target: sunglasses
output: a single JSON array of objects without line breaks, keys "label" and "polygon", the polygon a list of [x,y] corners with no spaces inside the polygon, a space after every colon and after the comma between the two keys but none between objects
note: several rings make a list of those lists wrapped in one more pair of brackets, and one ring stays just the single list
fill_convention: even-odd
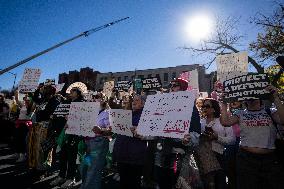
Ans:
[{"label": "sunglasses", "polygon": [[208,109],[213,107],[209,106],[211,105],[203,105],[200,107]]}]

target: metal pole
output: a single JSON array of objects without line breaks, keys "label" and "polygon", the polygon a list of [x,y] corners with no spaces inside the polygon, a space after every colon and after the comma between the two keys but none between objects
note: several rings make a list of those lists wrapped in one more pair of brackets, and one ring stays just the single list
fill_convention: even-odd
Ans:
[{"label": "metal pole", "polygon": [[4,69],[0,71],[0,75],[4,74],[4,73],[21,65],[37,57],[63,45],[74,40],[83,36],[87,37],[89,35],[93,33],[103,29],[105,28],[113,25],[124,20],[128,19],[130,17],[125,17],[127,18],[120,19],[104,25],[90,30],[84,32],[74,37],[62,42],[51,47],[45,50],[40,52],[17,63]]}]

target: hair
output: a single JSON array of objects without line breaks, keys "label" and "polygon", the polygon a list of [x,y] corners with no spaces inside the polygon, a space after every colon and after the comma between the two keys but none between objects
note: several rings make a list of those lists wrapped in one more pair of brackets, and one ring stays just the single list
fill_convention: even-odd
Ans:
[{"label": "hair", "polygon": [[214,109],[214,116],[215,118],[219,118],[221,113],[220,106],[218,101],[211,98],[207,98],[204,100],[204,104],[206,101],[210,101],[211,104],[213,109]]},{"label": "hair", "polygon": [[82,91],[77,87],[73,87],[71,90],[76,92],[78,96],[78,99],[84,99],[84,97]]},{"label": "hair", "polygon": [[44,97],[47,98],[53,95],[55,95],[56,91],[56,88],[50,85],[46,85],[45,87],[44,85]]}]

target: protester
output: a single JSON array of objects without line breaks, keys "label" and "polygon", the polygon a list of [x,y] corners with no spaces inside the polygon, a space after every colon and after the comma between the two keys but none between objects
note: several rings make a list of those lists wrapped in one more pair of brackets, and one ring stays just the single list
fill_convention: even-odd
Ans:
[{"label": "protester", "polygon": [[5,104],[5,99],[3,95],[0,95],[0,122],[2,127],[1,130],[1,137],[0,139],[3,141],[10,142],[11,138],[10,138],[12,134],[12,131],[10,127],[11,124],[9,122],[9,106],[6,102]]},{"label": "protester", "polygon": [[87,152],[81,164],[81,170],[82,182],[81,189],[92,189],[90,188],[100,189],[102,188],[101,184],[102,180],[102,172],[104,168],[106,161],[106,156],[108,151],[109,145],[109,140],[106,136],[110,134],[109,114],[106,108],[108,104],[104,100],[103,96],[100,92],[95,100],[100,102],[100,109],[99,114],[97,120],[97,125],[93,129],[94,134],[95,132],[95,137],[85,137],[86,149]]},{"label": "protester", "polygon": [[[78,150],[78,145],[81,139],[81,137],[76,135],[66,134],[65,140],[62,145],[60,153],[59,166],[60,171],[59,172],[58,176],[55,180],[50,183],[50,185],[54,186],[59,185],[63,188],[69,187],[75,184],[75,178],[77,175],[77,171],[78,171],[76,163],[77,156]],[[72,102],[83,102],[83,96],[82,91],[78,88],[72,88],[70,92],[70,98]],[[66,125],[67,129],[68,125]]]},{"label": "protester", "polygon": [[[185,153],[184,149],[186,145],[183,145],[182,140],[169,138],[159,137],[157,144],[156,152],[155,157],[155,170],[156,180],[160,189],[171,189],[175,186],[179,173],[179,169],[181,161],[181,156]],[[200,131],[200,119],[198,111],[194,105],[191,121],[190,128],[190,133],[186,135],[184,140],[187,143],[192,142],[196,145],[198,142],[198,138]],[[188,86],[188,81],[181,79],[176,79],[171,82],[170,92],[174,92],[183,91],[187,90]]]},{"label": "protester", "polygon": [[239,188],[243,189],[266,188],[276,189],[274,188],[283,188],[283,170],[280,161],[274,152],[275,150],[275,145],[274,143],[277,136],[277,132],[274,122],[280,125],[284,123],[284,106],[279,99],[277,89],[272,86],[268,86],[267,89],[273,97],[273,101],[277,109],[265,109],[262,99],[253,99],[245,101],[246,109],[237,111],[233,115],[229,116],[227,109],[227,103],[223,102],[222,103],[221,122],[223,125],[230,126],[236,124],[240,124],[240,136],[241,140],[239,152],[237,157],[238,165],[238,180]]},{"label": "protester", "polygon": [[114,145],[113,154],[114,161],[116,161],[118,165],[118,169],[120,177],[120,189],[137,189],[141,188],[141,179],[144,161],[144,155],[146,151],[146,141],[140,139],[140,136],[136,135],[134,130],[138,125],[139,120],[142,113],[142,110],[144,106],[145,100],[141,95],[137,95],[133,97],[132,108],[133,111],[132,116],[132,122],[134,135],[135,136],[131,137],[120,135],[117,136],[116,141]]}]

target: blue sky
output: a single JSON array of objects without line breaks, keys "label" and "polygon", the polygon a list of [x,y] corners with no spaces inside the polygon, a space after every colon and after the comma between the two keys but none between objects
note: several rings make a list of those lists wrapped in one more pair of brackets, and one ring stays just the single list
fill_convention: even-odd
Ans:
[{"label": "blue sky", "polygon": [[[199,0],[32,0],[0,0],[0,7],[0,69],[10,66],[32,55],[85,31],[105,24],[118,19],[129,16],[127,20],[93,34],[86,38],[81,38],[56,49],[10,71],[17,74],[16,85],[21,78],[25,68],[42,68],[41,82],[50,77],[58,80],[58,74],[88,66],[100,72],[107,72],[126,71],[138,69],[144,69],[191,64],[201,64],[206,63],[206,59],[191,56],[188,52],[177,48],[192,43],[184,31],[185,20],[195,13],[205,12],[210,15],[231,16],[241,16],[239,31],[246,36],[242,43],[241,50],[246,50],[250,41],[254,40],[258,30],[255,26],[248,24],[249,18],[259,12],[269,15],[273,10],[274,1],[266,0],[209,0],[205,1]],[[14,79],[12,74],[6,73],[0,76],[0,89],[8,89],[12,87]],[[216,66],[212,65],[208,71],[214,70]]]}]

